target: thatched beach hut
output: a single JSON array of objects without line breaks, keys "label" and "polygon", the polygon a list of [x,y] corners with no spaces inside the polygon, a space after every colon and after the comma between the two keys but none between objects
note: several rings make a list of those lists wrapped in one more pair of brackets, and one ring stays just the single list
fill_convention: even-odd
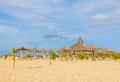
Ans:
[{"label": "thatched beach hut", "polygon": [[81,37],[80,37],[77,42],[77,43],[73,45],[70,47],[74,54],[76,53],[74,52],[85,52],[87,49],[87,45],[85,44],[84,43]]}]

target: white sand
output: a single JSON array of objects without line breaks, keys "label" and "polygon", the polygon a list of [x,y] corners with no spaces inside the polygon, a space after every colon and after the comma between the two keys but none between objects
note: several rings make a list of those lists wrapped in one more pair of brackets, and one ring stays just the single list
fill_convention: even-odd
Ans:
[{"label": "white sand", "polygon": [[32,60],[34,61],[26,60],[17,60],[16,63],[16,68],[14,71],[12,67],[13,63],[12,60],[7,59],[7,60],[0,59],[0,82],[120,82],[120,61],[115,62],[113,61],[102,61],[90,62],[92,61],[86,62],[85,60],[83,61],[69,61],[68,63],[65,61],[54,61],[52,65],[50,67],[49,62],[49,60]]}]

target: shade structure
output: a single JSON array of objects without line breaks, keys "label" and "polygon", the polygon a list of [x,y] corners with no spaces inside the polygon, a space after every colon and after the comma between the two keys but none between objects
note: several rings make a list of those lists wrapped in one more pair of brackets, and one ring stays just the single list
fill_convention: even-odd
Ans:
[{"label": "shade structure", "polygon": [[17,48],[16,51],[22,51],[22,55],[24,55],[23,51],[24,52],[29,52],[31,50],[27,48],[26,49],[23,45],[23,47]]},{"label": "shade structure", "polygon": [[93,57],[92,58],[93,62],[95,59],[95,52],[99,50],[101,50],[101,48],[97,46],[93,45],[91,45],[87,47],[87,50],[91,52],[92,52]]},{"label": "shade structure", "polygon": [[51,49],[50,48],[49,52],[55,52],[55,50]]},{"label": "shade structure", "polygon": [[106,48],[102,51],[105,53],[114,52],[114,51],[108,48]]},{"label": "shade structure", "polygon": [[29,51],[29,49],[24,47],[25,46],[18,48],[17,47],[16,51],[21,51],[25,52]]},{"label": "shade structure", "polygon": [[44,51],[44,53],[49,51],[49,50],[44,48],[42,51],[43,53]]},{"label": "shade structure", "polygon": [[80,37],[77,42],[77,43],[70,47],[72,51],[77,52],[83,51],[87,49],[87,45],[85,44],[84,43],[81,37]]},{"label": "shade structure", "polygon": [[39,50],[41,49],[34,47],[36,48],[32,48],[31,51],[32,52],[42,52],[42,50]]},{"label": "shade structure", "polygon": [[87,50],[92,51],[97,51],[103,49],[99,47],[92,44],[93,45],[88,46],[87,49]]},{"label": "shade structure", "polygon": [[30,51],[32,55],[33,54],[36,60],[37,53],[43,52],[38,48],[36,46],[34,49],[33,47]]},{"label": "shade structure", "polygon": [[70,52],[71,50],[72,49],[66,46],[62,47],[64,48],[58,49],[62,52]]}]

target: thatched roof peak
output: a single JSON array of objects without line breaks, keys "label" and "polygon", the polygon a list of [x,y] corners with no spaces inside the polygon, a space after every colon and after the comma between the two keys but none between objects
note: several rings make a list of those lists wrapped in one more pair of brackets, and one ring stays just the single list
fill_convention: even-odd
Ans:
[{"label": "thatched roof peak", "polygon": [[78,43],[84,43],[81,37],[80,38],[79,36],[77,44]]}]

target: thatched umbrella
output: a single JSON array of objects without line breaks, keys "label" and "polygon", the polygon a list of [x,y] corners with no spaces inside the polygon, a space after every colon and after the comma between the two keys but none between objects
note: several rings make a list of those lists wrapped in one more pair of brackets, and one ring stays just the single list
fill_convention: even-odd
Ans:
[{"label": "thatched umbrella", "polygon": [[18,48],[17,47],[16,51],[22,51],[22,56],[23,54],[23,52],[29,52],[29,49],[24,47],[25,46]]},{"label": "thatched umbrella", "polygon": [[96,51],[101,50],[101,48],[97,46],[93,45],[91,45],[87,47],[88,50],[92,50]]},{"label": "thatched umbrella", "polygon": [[40,53],[41,52],[42,52],[40,49],[35,47],[36,48],[32,48],[31,51],[31,52],[35,52],[35,56],[36,56],[36,52]]},{"label": "thatched umbrella", "polygon": [[51,49],[50,48],[49,52],[55,52],[55,50]]},{"label": "thatched umbrella", "polygon": [[45,55],[46,52],[49,52],[49,50],[44,48],[42,51],[42,53],[43,51]]},{"label": "thatched umbrella", "polygon": [[36,48],[32,48],[31,51],[36,52],[42,52],[40,49],[35,47]]},{"label": "thatched umbrella", "polygon": [[22,51],[22,55],[20,56],[23,56],[25,52],[29,52],[29,49],[24,47],[23,45],[22,47],[15,49],[15,50],[19,52],[20,51]]},{"label": "thatched umbrella", "polygon": [[114,51],[108,48],[106,48],[102,51],[105,53],[114,52]]},{"label": "thatched umbrella", "polygon": [[29,51],[29,49],[24,47],[25,46],[18,48],[17,47],[16,51]]},{"label": "thatched umbrella", "polygon": [[70,52],[71,50],[72,49],[66,46],[62,47],[64,48],[58,49],[62,52]]},{"label": "thatched umbrella", "polygon": [[87,47],[87,50],[92,52],[93,56],[93,60],[94,60],[94,56],[96,51],[101,50],[101,48],[100,47],[93,45],[91,45]]}]

